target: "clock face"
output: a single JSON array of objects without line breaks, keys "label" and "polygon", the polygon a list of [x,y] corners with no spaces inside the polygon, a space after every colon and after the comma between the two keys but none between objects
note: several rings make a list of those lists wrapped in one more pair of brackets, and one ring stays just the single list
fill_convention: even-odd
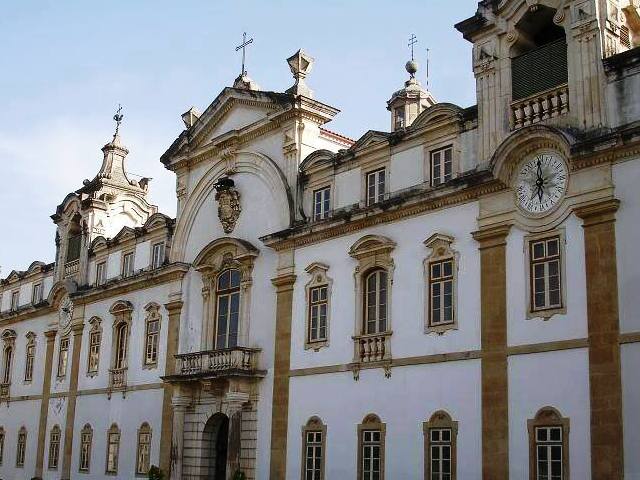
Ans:
[{"label": "clock face", "polygon": [[557,205],[566,191],[568,176],[568,171],[565,162],[558,154],[551,152],[545,152],[536,154],[521,164],[516,180],[515,186],[517,203],[526,213],[537,215],[547,213]]},{"label": "clock face", "polygon": [[62,300],[59,309],[59,320],[60,326],[64,328],[68,326],[71,322],[73,314],[73,304],[67,295]]}]

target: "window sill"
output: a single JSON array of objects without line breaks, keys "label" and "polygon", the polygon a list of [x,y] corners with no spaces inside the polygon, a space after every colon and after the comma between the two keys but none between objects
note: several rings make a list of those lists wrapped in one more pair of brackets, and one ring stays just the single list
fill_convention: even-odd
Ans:
[{"label": "window sill", "polygon": [[553,308],[542,310],[533,310],[535,311],[527,310],[527,319],[530,320],[540,319],[544,321],[548,321],[555,315],[563,315],[567,313],[567,307],[559,307],[557,308]]},{"label": "window sill", "polygon": [[304,349],[307,350],[313,350],[314,352],[318,352],[321,348],[326,348],[330,345],[329,344],[328,338],[324,340],[315,341],[309,342],[305,342]]},{"label": "window sill", "polygon": [[457,322],[452,322],[452,323],[433,325],[425,325],[425,334],[431,334],[444,335],[447,331],[454,330],[458,330]]}]

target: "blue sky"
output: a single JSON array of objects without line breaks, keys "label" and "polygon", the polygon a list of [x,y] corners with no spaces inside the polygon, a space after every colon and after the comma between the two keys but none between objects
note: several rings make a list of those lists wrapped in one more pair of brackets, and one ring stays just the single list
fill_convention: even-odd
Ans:
[{"label": "blue sky", "polygon": [[385,102],[406,80],[404,64],[408,58],[407,38],[414,32],[418,38],[416,58],[422,66],[417,76],[424,83],[425,48],[431,48],[431,89],[437,100],[468,106],[476,102],[471,64],[471,47],[452,26],[475,13],[476,0],[298,0],[260,1],[254,0],[128,1],[114,0],[109,2],[16,0],[4,3],[0,23],[0,199],[0,277],[6,277],[12,269],[26,269],[33,260],[53,261],[55,227],[49,217],[68,193],[82,186],[82,179],[94,177],[103,158],[100,149],[110,138],[114,128],[112,116],[118,103],[123,103],[125,118],[121,130],[123,142],[130,149],[127,171],[152,177],[150,198],[164,213],[175,215],[174,176],[159,163],[159,157],[183,128],[179,115],[193,105],[202,112],[222,88],[231,84],[240,71],[240,56],[234,50],[245,30],[255,39],[248,51],[247,70],[264,90],[282,91],[294,83],[285,59],[301,47],[317,60],[307,82],[315,90],[315,98],[342,110],[328,128],[356,138],[369,129],[388,130],[390,121]]}]

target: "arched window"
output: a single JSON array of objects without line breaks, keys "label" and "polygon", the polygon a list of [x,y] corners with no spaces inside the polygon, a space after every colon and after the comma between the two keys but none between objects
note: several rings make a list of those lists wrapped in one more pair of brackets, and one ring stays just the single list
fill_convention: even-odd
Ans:
[{"label": "arched window", "polygon": [[325,463],[326,453],[326,427],[320,418],[314,416],[310,418],[302,430],[302,440],[303,444],[302,449],[302,480],[324,480]]},{"label": "arched window", "polygon": [[19,429],[17,440],[16,459],[16,467],[20,468],[24,467],[26,451],[27,431],[24,426]]},{"label": "arched window", "polygon": [[118,470],[118,463],[120,440],[120,430],[116,424],[112,424],[107,435],[107,446],[106,469],[106,473],[111,474],[117,474]]},{"label": "arched window", "polygon": [[539,410],[533,419],[527,421],[530,449],[530,480],[565,480],[569,478],[569,419],[563,417],[555,408],[547,406]]},{"label": "arched window", "polygon": [[237,346],[238,336],[238,329],[240,302],[240,271],[236,269],[226,269],[218,275],[216,285],[216,337],[215,348],[219,349],[226,348],[231,348]]},{"label": "arched window", "polygon": [[136,460],[136,474],[146,475],[150,467],[151,439],[152,431],[147,422],[143,423],[138,431],[137,453]]},{"label": "arched window", "polygon": [[80,223],[81,216],[77,214],[72,218],[67,231],[67,240],[66,261],[67,263],[75,261],[79,259],[81,247],[82,229]]},{"label": "arched window", "polygon": [[119,369],[126,368],[127,362],[127,353],[128,325],[122,321],[116,328],[116,346],[115,361],[114,368]]},{"label": "arched window", "polygon": [[101,319],[97,317],[94,317],[89,320],[91,327],[89,333],[89,342],[87,366],[87,371],[89,375],[94,375],[98,373],[99,367],[100,352],[102,335]]},{"label": "arched window", "polygon": [[365,286],[363,302],[364,302],[364,313],[365,315],[363,327],[364,329],[363,334],[373,334],[382,333],[387,331],[388,283],[388,275],[385,269],[374,269],[365,276]]},{"label": "arched window", "polygon": [[9,384],[11,380],[11,374],[13,358],[13,345],[6,345],[4,349],[3,358],[3,371],[2,382],[5,384]]},{"label": "arched window", "polygon": [[364,418],[362,423],[358,427],[358,480],[384,480],[385,466],[385,440],[386,426],[376,414],[369,414]]},{"label": "arched window", "polygon": [[152,303],[145,307],[147,314],[145,321],[145,334],[144,357],[143,365],[147,367],[151,367],[157,365],[158,359],[158,352],[161,317],[159,312],[161,307],[158,304]]},{"label": "arched window", "polygon": [[425,480],[456,480],[456,457],[457,435],[458,427],[457,422],[453,421],[448,413],[444,411],[437,411],[431,417],[428,422],[423,422],[425,470]]},{"label": "arched window", "polygon": [[115,388],[121,388],[126,386],[126,375],[128,364],[128,347],[131,323],[132,319],[133,305],[127,301],[118,301],[111,307],[110,312],[114,317],[112,336],[112,350],[110,374],[110,387]]},{"label": "arched window", "polygon": [[59,455],[60,449],[60,443],[61,431],[58,425],[55,425],[52,429],[50,433],[49,449],[48,464],[48,468],[53,470],[58,468]]},{"label": "arched window", "polygon": [[91,457],[92,441],[93,432],[92,428],[89,424],[85,424],[81,432],[81,445],[79,461],[79,470],[82,472],[89,472],[90,468]]},{"label": "arched window", "polygon": [[27,335],[27,342],[25,354],[25,366],[24,381],[28,382],[32,381],[33,377],[34,364],[35,358],[35,350],[36,346],[35,339],[35,335],[31,331]]}]

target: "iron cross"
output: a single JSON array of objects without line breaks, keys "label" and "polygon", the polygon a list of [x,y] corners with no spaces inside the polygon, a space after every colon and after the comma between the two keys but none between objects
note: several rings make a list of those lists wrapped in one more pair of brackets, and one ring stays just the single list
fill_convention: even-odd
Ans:
[{"label": "iron cross", "polygon": [[122,108],[121,104],[119,104],[116,113],[113,117],[114,121],[116,122],[116,126],[115,135],[119,134],[118,133],[119,127],[123,119],[123,114],[121,114]]},{"label": "iron cross", "polygon": [[417,38],[415,35],[416,34],[412,34],[409,40],[408,46],[411,48],[411,59],[413,62],[414,58],[414,45],[418,43]]},{"label": "iron cross", "polygon": [[246,51],[246,47],[253,42],[253,38],[252,38],[248,40],[246,38],[247,35],[245,31],[243,34],[243,40],[242,44],[236,47],[235,51],[242,49],[242,64],[241,75],[246,75],[245,65]]}]

